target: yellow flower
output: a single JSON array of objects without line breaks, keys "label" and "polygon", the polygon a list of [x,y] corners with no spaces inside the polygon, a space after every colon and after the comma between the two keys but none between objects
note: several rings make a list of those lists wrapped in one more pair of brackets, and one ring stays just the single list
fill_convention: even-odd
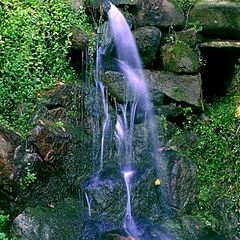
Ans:
[{"label": "yellow flower", "polygon": [[155,187],[156,186],[160,186],[161,182],[161,181],[158,177],[154,182]]}]

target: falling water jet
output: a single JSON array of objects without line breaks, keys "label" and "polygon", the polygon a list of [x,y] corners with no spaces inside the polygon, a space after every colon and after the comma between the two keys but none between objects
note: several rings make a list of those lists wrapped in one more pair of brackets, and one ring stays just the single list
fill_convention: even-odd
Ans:
[{"label": "falling water jet", "polygon": [[87,203],[88,211],[88,216],[91,217],[91,203],[88,195],[86,191],[85,194],[85,198]]},{"label": "falling water jet", "polygon": [[140,234],[136,224],[132,216],[131,203],[131,180],[134,175],[134,170],[132,170],[132,165],[129,169],[128,171],[128,168],[124,169],[122,172],[124,179],[126,187],[127,193],[127,204],[125,216],[124,223],[124,228],[127,233],[134,237],[135,240],[136,240],[140,239],[138,237]]},{"label": "falling water jet", "polygon": [[[105,49],[102,47],[98,47],[100,48],[97,48],[96,60],[95,75],[94,80],[95,78],[95,82],[97,94],[99,93],[101,97],[102,101],[103,118],[102,127],[101,137],[100,152],[100,169],[98,170],[102,171],[103,169],[104,148],[105,144],[105,140],[106,134],[110,124],[110,117],[108,107],[107,99],[105,95],[105,89],[104,85],[101,80],[101,75],[99,71],[102,65],[102,56],[105,52]],[[98,39],[97,46],[99,45],[99,37]]]}]

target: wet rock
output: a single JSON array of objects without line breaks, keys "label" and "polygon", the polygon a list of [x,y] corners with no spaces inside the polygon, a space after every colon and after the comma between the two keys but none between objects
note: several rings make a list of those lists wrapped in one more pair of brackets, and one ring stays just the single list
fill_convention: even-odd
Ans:
[{"label": "wet rock", "polygon": [[[194,75],[180,75],[169,72],[152,71],[146,70],[144,72],[146,81],[148,85],[152,101],[160,106],[162,104],[164,95],[168,96],[170,98],[180,102],[184,102],[198,107],[202,107],[201,82],[201,78],[200,74]],[[134,98],[131,95],[130,91],[127,87],[127,84],[123,74],[116,72],[110,71],[106,71],[102,76],[102,80],[108,88],[109,94],[119,102],[121,103],[123,102],[130,101]]]},{"label": "wet rock", "polygon": [[84,185],[84,190],[87,194],[91,203],[91,207],[92,215],[93,216],[99,212],[101,212],[102,216],[107,219],[116,224],[120,224],[124,216],[126,199],[123,179],[120,172],[118,168],[114,169],[105,169],[102,173],[97,174],[87,181]]},{"label": "wet rock", "polygon": [[133,97],[131,93],[131,89],[130,89],[126,79],[123,74],[113,71],[107,71],[102,74],[102,79],[103,83],[107,86],[109,93],[112,97],[116,99],[116,101],[121,103],[134,100],[133,99]]},{"label": "wet rock", "polygon": [[195,74],[200,72],[200,68],[201,66],[198,54],[186,44],[184,43],[169,44],[171,43],[162,46],[161,51],[163,66],[164,70],[176,73],[183,74]]},{"label": "wet rock", "polygon": [[144,67],[149,67],[153,65],[156,59],[157,54],[160,42],[161,34],[160,30],[159,29],[155,27],[146,26],[144,27],[140,27],[133,31],[133,34],[135,38],[138,47],[139,53],[143,62]]},{"label": "wet rock", "polygon": [[102,237],[103,240],[133,240],[135,239],[130,236],[123,230],[119,231],[121,230],[116,230],[114,231],[110,231],[103,234]]},{"label": "wet rock", "polygon": [[139,9],[137,14],[136,21],[137,26],[154,26],[162,28],[166,28],[171,26],[176,27],[181,27],[184,23],[184,17],[183,13],[179,7],[174,1],[168,0],[154,0],[150,1],[146,0],[139,0]]},{"label": "wet rock", "polygon": [[[126,188],[122,175],[119,168],[114,169],[110,168],[106,168],[103,172],[96,175],[84,184],[84,189],[88,196],[91,203],[92,217],[96,216],[101,211],[103,218],[107,219],[116,225],[121,225],[124,218],[127,201],[127,197]],[[155,177],[155,173],[153,168],[145,165],[141,168],[136,170],[135,174],[132,180],[131,188],[132,208],[133,215],[137,217],[139,214],[144,217],[153,221],[157,221],[161,216],[158,197],[158,191],[154,184]],[[149,190],[146,192],[146,188]]]},{"label": "wet rock", "polygon": [[139,0],[112,0],[111,2],[116,5],[135,5],[136,6],[138,4]]},{"label": "wet rock", "polygon": [[149,87],[150,94],[154,102],[159,102],[158,96],[164,94],[170,98],[175,100],[179,102],[184,102],[192,105],[198,107],[202,107],[202,99],[201,78],[200,74],[194,75],[180,75],[168,72],[153,71],[145,70],[144,75],[145,73],[145,78]]},{"label": "wet rock", "polygon": [[82,50],[86,49],[86,48],[88,45],[88,37],[86,33],[80,29],[76,27],[73,27],[71,30],[72,35],[71,40],[71,44],[72,42],[71,48],[77,50]]},{"label": "wet rock", "polygon": [[191,213],[194,208],[196,208],[197,184],[197,167],[192,161],[188,160],[182,158],[180,154],[173,150],[169,150],[162,151],[162,158],[166,161],[167,169],[167,173],[169,181],[170,199],[170,204],[173,209],[179,214],[187,213]]},{"label": "wet rock", "polygon": [[197,3],[190,13],[189,17],[189,21],[194,22],[199,21],[203,28],[203,33],[215,37],[219,37],[236,39],[240,39],[240,9],[238,3],[233,1],[227,1],[209,0],[205,0]]}]

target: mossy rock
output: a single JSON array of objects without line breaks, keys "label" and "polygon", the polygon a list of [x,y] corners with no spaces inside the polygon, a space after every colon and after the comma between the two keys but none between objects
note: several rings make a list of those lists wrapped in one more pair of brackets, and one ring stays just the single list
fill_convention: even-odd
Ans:
[{"label": "mossy rock", "polygon": [[184,74],[182,73],[190,74],[199,73],[200,71],[201,64],[200,63],[198,54],[186,44],[184,43],[175,43],[177,44],[172,43],[168,43],[163,46],[161,50],[162,59],[163,65],[164,70],[176,73],[179,73]]},{"label": "mossy rock", "polygon": [[70,198],[64,200],[59,206],[55,206],[49,203],[48,207],[39,206],[35,208],[28,208],[23,212],[16,217],[13,223],[12,228],[12,232],[13,236],[17,236],[17,239],[21,240],[34,240],[39,239],[43,240],[52,239],[64,239],[73,240],[78,239],[80,232],[81,226],[82,212],[80,208],[79,200],[71,199]]}]

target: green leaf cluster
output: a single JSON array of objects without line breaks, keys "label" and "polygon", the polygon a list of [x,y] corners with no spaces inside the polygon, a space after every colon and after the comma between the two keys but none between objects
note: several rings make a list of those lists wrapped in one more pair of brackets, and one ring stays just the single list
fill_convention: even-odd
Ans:
[{"label": "green leaf cluster", "polygon": [[80,8],[79,11],[74,11],[67,0],[49,0],[45,1],[39,0],[1,0],[0,5],[0,102],[0,123],[4,124],[23,133],[27,131],[29,117],[33,111],[36,96],[46,89],[48,89],[58,82],[76,81],[76,74],[70,66],[67,59],[68,51],[71,45],[71,32],[70,30],[72,26],[77,26],[90,35],[92,33],[88,18],[83,9]]}]

